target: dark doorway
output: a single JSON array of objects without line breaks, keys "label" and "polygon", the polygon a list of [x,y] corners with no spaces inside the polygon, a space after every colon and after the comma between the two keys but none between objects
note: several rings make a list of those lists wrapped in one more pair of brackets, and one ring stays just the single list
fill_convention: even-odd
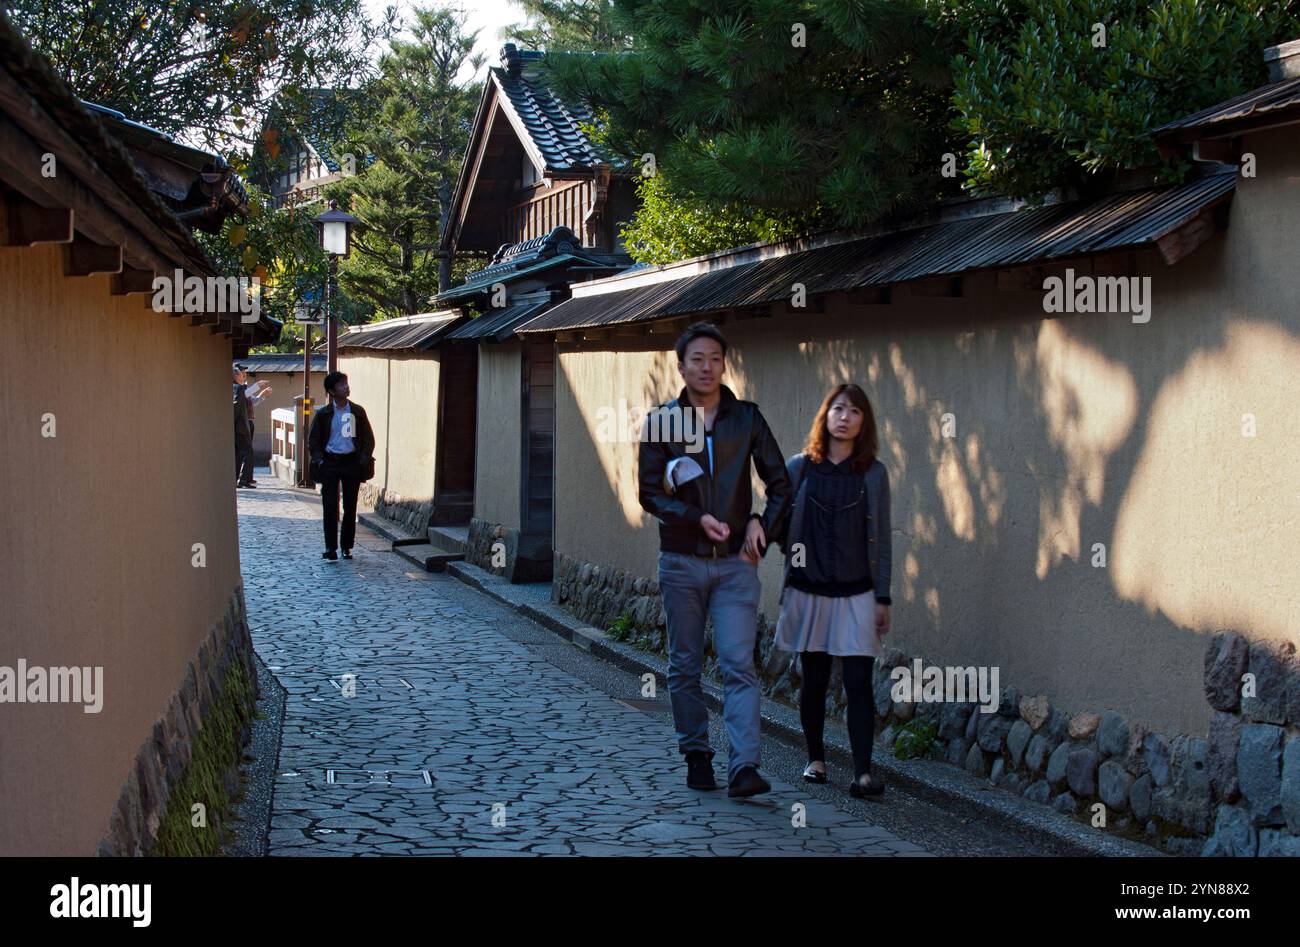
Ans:
[{"label": "dark doorway", "polygon": [[437,450],[434,503],[430,521],[431,525],[468,525],[473,514],[475,473],[478,348],[477,344],[447,344],[442,347],[440,365]]},{"label": "dark doorway", "polygon": [[518,557],[530,561],[526,571],[535,581],[549,579],[551,575],[554,481],[555,407],[555,359],[553,342],[547,341],[523,341],[522,360],[522,403],[523,417],[521,530]]}]

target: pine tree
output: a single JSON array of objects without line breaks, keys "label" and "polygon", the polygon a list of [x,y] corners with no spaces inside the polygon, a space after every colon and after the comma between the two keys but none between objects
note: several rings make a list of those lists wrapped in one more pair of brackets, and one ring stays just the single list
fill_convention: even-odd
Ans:
[{"label": "pine tree", "polygon": [[586,102],[606,122],[606,139],[612,149],[634,162],[652,159],[673,192],[718,207],[749,207],[768,214],[810,216],[828,224],[856,225],[933,198],[946,187],[941,172],[948,134],[948,64],[955,44],[947,31],[931,23],[920,0],[615,0],[616,24],[635,37],[633,53],[594,57],[552,57],[551,72],[562,93]]},{"label": "pine tree", "polygon": [[357,155],[362,170],[331,187],[329,193],[362,220],[353,237],[352,254],[340,267],[340,287],[350,295],[369,300],[385,315],[414,314],[424,309],[430,296],[451,283],[450,259],[440,251],[440,239],[450,213],[450,205],[478,98],[478,86],[458,78],[465,72],[476,73],[483,58],[472,53],[477,33],[466,32],[464,15],[449,9],[433,8],[414,11],[410,40],[395,41],[380,63],[380,75],[365,91],[367,105],[357,111],[356,123],[339,149]]},{"label": "pine tree", "polygon": [[502,35],[527,49],[543,49],[549,51],[595,51],[627,49],[632,39],[615,25],[613,0],[513,0],[526,14],[526,22],[513,24],[503,31]]}]

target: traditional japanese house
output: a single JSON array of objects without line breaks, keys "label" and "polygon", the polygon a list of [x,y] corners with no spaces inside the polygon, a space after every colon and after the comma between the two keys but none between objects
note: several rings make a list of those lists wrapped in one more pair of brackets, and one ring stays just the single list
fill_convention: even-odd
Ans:
[{"label": "traditional japanese house", "polygon": [[[513,330],[568,296],[572,285],[628,267],[618,230],[635,205],[632,182],[606,162],[580,126],[591,117],[562,103],[546,86],[542,54],[504,45],[500,67],[490,68],[453,201],[443,249],[458,256],[483,255],[487,265],[435,299],[437,307],[453,306],[476,316],[447,334],[441,345],[444,377],[441,414],[446,432],[438,454],[441,483],[469,484],[466,473],[473,469],[472,489],[447,495],[447,516],[435,505],[434,523],[466,526],[467,555],[472,561],[522,580],[550,575],[554,485],[554,350],[550,340],[522,343]],[[490,555],[497,542],[505,557]]]},{"label": "traditional japanese house", "polygon": [[281,98],[273,104],[260,131],[252,159],[252,180],[271,196],[273,207],[281,208],[320,200],[326,186],[359,169],[354,157],[337,153],[332,143],[339,137],[352,109],[358,100],[355,90],[318,88],[300,92],[301,102]]}]

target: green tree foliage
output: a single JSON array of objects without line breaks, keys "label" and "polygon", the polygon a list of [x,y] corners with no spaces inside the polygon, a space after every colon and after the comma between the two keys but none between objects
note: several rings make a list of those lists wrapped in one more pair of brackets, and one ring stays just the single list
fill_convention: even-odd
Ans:
[{"label": "green tree foliage", "polygon": [[948,114],[948,66],[953,49],[918,0],[629,0],[615,0],[616,25],[635,37],[633,53],[593,57],[550,57],[549,68],[562,94],[583,102],[609,118],[606,140],[614,152],[634,162],[650,153],[673,195],[696,203],[700,213],[740,207],[778,220],[792,216],[837,225],[856,225],[935,197],[942,189],[941,168]]},{"label": "green tree foliage", "polygon": [[1123,170],[1150,169],[1153,178],[1175,178],[1180,167],[1162,161],[1148,134],[1153,128],[1266,83],[1262,48],[1300,34],[1296,3],[1273,0],[962,0],[948,5],[942,16],[966,35],[966,49],[954,62],[956,126],[966,141],[966,185],[978,192],[1036,199],[1055,187],[1098,187]]},{"label": "green tree foliage", "polygon": [[[248,214],[242,218],[235,216],[228,218],[220,235],[210,235],[199,232],[195,236],[220,272],[258,278],[262,287],[261,312],[284,323],[279,343],[262,351],[301,351],[303,328],[296,320],[296,309],[300,301],[308,301],[311,309],[320,308],[329,261],[321,249],[314,218],[324,208],[318,203],[291,206],[280,210],[271,209],[269,195],[250,185]],[[342,324],[364,323],[373,316],[374,307],[365,300],[356,300],[340,293],[331,299],[331,310]]]},{"label": "green tree foliage", "polygon": [[425,311],[430,297],[451,280],[450,260],[441,253],[440,244],[479,96],[479,86],[457,78],[465,72],[477,73],[483,58],[472,53],[477,33],[466,32],[464,15],[446,7],[414,10],[409,40],[395,40],[380,62],[379,76],[364,89],[365,105],[355,112],[355,121],[338,149],[366,158],[358,173],[331,186],[327,192],[363,221],[354,234],[351,256],[340,266],[340,284],[345,293],[370,302],[384,317]]},{"label": "green tree foliage", "polygon": [[711,207],[697,200],[685,199],[673,194],[664,176],[643,177],[637,184],[639,210],[635,217],[620,229],[627,251],[636,262],[663,264],[728,248],[792,238],[807,230],[810,222],[791,214],[773,215],[736,206]]},{"label": "green tree foliage", "polygon": [[632,39],[615,24],[613,0],[514,0],[515,5],[521,7],[526,15],[525,22],[510,25],[501,32],[504,37],[527,49],[587,51],[627,49]]},{"label": "green tree foliage", "polygon": [[286,88],[347,85],[369,69],[368,46],[391,33],[392,10],[373,24],[366,16],[364,0],[235,0],[231,2],[142,2],[135,0],[11,0],[5,4],[9,16],[81,98],[117,109],[128,117],[173,134],[184,133],[195,142],[211,148],[235,138],[249,142],[260,127],[270,101]]}]

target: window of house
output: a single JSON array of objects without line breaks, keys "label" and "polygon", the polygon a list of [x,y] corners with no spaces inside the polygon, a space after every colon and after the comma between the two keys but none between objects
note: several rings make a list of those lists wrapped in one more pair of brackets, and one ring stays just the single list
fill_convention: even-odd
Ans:
[{"label": "window of house", "polygon": [[527,188],[537,183],[540,179],[540,175],[536,167],[526,153],[522,156],[521,177],[521,186]]}]

